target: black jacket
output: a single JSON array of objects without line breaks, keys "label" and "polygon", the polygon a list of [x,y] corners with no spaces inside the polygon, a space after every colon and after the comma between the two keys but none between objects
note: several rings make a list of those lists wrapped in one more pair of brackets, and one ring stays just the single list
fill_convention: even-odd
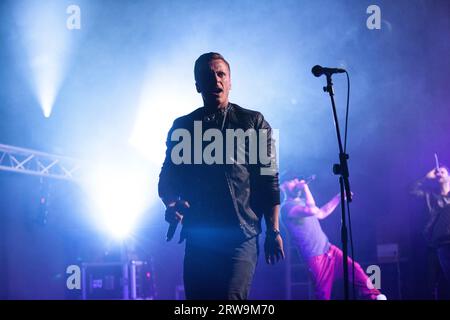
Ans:
[{"label": "black jacket", "polygon": [[[261,232],[261,219],[264,214],[270,214],[272,207],[280,203],[278,172],[272,130],[261,113],[243,108],[235,104],[230,103],[226,112],[218,112],[208,115],[204,107],[199,108],[191,113],[176,119],[168,134],[166,155],[159,178],[158,190],[160,198],[173,200],[178,199],[187,200],[190,204],[190,208],[183,218],[183,234],[188,237],[190,233],[196,230],[227,230],[232,229],[248,238],[255,236]],[[256,163],[251,157],[252,148],[248,139],[243,145],[235,141],[234,150],[234,161],[230,161],[230,157],[226,150],[226,144],[231,140],[227,136],[227,131],[236,132],[228,129],[241,129],[245,131],[252,129],[259,133],[259,129],[265,130],[268,139],[264,139],[265,135],[257,134],[257,153],[261,146],[267,147],[267,156],[272,162],[262,161],[258,155]],[[222,133],[223,140],[222,149],[217,147],[214,153],[207,147],[217,140],[202,141],[202,148],[196,150],[195,143],[191,141],[190,148],[187,147],[180,151],[182,143],[189,143],[184,139],[186,134],[190,134],[193,139],[199,139],[199,132],[203,134],[208,129],[215,129],[215,133]],[[206,164],[203,157],[199,157],[199,150],[210,151],[206,154],[217,156],[223,162]],[[245,161],[237,162],[236,153],[239,147],[244,148]],[[180,164],[174,164],[171,157],[173,151],[179,162],[180,156],[184,156],[184,162]],[[178,135],[173,142],[171,138],[174,133]],[[196,121],[197,130],[194,130],[194,121]],[[263,175],[261,170],[267,170]],[[220,157],[221,150],[224,157]],[[202,130],[198,129],[201,124]]]}]

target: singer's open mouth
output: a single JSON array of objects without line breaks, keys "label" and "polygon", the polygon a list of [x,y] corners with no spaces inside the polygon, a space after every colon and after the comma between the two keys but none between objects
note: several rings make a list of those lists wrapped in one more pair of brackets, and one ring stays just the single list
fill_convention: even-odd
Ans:
[{"label": "singer's open mouth", "polygon": [[220,96],[222,92],[211,92],[210,95],[216,97]]}]

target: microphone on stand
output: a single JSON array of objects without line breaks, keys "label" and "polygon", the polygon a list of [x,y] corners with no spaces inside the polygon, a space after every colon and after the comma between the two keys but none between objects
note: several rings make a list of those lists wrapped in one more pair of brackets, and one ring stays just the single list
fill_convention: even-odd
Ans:
[{"label": "microphone on stand", "polygon": [[345,73],[346,71],[345,69],[337,68],[331,68],[323,67],[319,65],[315,65],[312,69],[311,72],[312,72],[314,76],[319,77],[324,74],[328,76],[332,75],[330,74],[341,73]]}]

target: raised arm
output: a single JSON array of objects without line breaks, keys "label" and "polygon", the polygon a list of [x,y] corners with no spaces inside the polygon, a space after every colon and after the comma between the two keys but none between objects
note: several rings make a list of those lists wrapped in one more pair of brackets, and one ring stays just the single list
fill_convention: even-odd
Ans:
[{"label": "raised arm", "polygon": [[320,208],[320,212],[318,216],[319,219],[324,219],[330,215],[336,208],[340,202],[340,194],[338,194],[334,196],[330,201]]},{"label": "raised arm", "polygon": [[433,187],[433,183],[436,179],[436,171],[438,171],[434,168],[428,172],[425,176],[414,183],[410,189],[410,193],[415,196],[422,197],[426,196],[427,193],[431,192]]},{"label": "raised arm", "polygon": [[328,202],[320,208],[316,206],[315,200],[308,186],[303,179],[298,184],[298,188],[304,192],[305,200],[305,205],[297,205],[291,209],[289,215],[298,217],[315,216],[319,219],[324,219],[332,213],[340,202],[340,195],[338,194],[335,196]]}]

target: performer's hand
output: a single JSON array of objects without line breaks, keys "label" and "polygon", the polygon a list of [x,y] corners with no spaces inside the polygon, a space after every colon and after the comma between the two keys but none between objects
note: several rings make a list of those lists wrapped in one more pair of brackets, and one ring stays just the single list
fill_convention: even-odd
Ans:
[{"label": "performer's hand", "polygon": [[428,179],[436,179],[436,175],[438,172],[439,171],[435,168],[432,169],[432,170],[427,173],[425,177]]},{"label": "performer's hand", "polygon": [[165,220],[169,223],[179,222],[182,221],[183,215],[183,209],[186,209],[190,207],[189,203],[186,201],[182,200],[178,200],[176,201],[172,201],[168,203],[166,208],[165,215]]},{"label": "performer's hand", "polygon": [[300,191],[304,190],[307,186],[306,181],[302,179],[302,180],[295,179],[296,184],[296,188],[300,190]]},{"label": "performer's hand", "polygon": [[284,259],[285,257],[283,246],[283,242],[282,238],[280,234],[279,233],[276,237],[270,236],[271,235],[266,236],[264,245],[265,255],[266,262],[273,265],[281,259]]},{"label": "performer's hand", "polygon": [[301,179],[303,180],[296,180],[298,181],[297,184],[298,187],[303,189],[304,187],[305,189],[306,184],[307,184],[305,180]]}]

